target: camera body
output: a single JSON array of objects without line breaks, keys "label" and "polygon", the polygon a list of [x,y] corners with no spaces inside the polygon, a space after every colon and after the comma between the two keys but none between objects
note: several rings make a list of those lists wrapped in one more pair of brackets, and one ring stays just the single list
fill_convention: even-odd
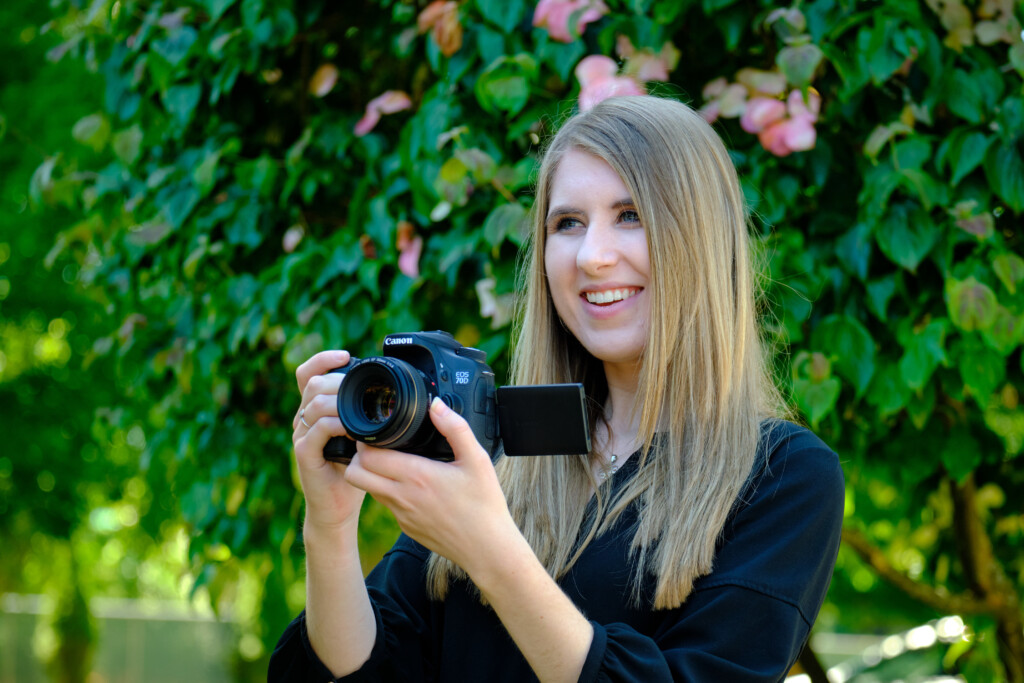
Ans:
[{"label": "camera body", "polygon": [[345,367],[332,370],[346,375],[339,390],[337,400],[339,418],[351,438],[337,437],[330,439],[324,451],[324,458],[347,464],[356,451],[353,439],[379,447],[405,451],[438,460],[452,461],[453,455],[447,440],[436,430],[428,414],[431,401],[437,396],[467,421],[479,443],[493,457],[499,445],[494,373],[486,362],[486,354],[480,350],[462,346],[446,331],[390,334],[384,338],[382,356],[351,360]]}]

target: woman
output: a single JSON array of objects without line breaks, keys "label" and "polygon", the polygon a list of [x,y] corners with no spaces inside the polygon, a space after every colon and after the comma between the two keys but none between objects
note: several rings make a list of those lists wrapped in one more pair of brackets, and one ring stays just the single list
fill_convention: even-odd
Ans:
[{"label": "woman", "polygon": [[[770,381],[757,327],[744,202],[733,166],[719,138],[699,116],[683,104],[649,97],[620,97],[606,101],[568,121],[551,141],[540,170],[513,371],[516,384],[583,382],[590,400],[595,449],[588,457],[500,458],[494,466],[460,417],[435,399],[430,418],[452,445],[456,460],[449,464],[362,444],[348,469],[325,461],[320,454],[328,437],[344,434],[333,403],[340,377],[325,371],[349,360],[345,352],[319,353],[297,370],[302,399],[293,438],[306,504],[307,608],[285,632],[271,662],[270,680],[328,680],[353,673],[352,680],[566,681],[585,680],[781,680],[797,657],[824,597],[837,553],[843,503],[842,475],[835,455],[809,431],[782,420],[781,402]],[[358,510],[366,491],[393,510],[404,534],[364,583],[356,547]]]}]

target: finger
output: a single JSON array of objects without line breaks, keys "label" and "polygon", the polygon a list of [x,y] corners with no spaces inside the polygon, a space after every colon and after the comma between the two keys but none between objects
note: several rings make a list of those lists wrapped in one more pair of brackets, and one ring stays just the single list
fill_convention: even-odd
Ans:
[{"label": "finger", "polygon": [[323,458],[323,451],[326,444],[329,439],[336,436],[344,436],[346,433],[338,417],[324,417],[312,423],[312,427],[307,430],[300,425],[301,429],[297,429],[293,434],[293,444],[297,458],[308,464],[319,465]]},{"label": "finger", "polygon": [[297,412],[293,422],[293,429],[297,429],[300,425],[306,428],[311,428],[316,421],[324,417],[338,417],[336,394],[317,394]]},{"label": "finger", "polygon": [[326,395],[330,396],[332,400],[336,401],[337,394],[341,383],[344,379],[344,375],[339,373],[330,373],[322,375],[313,376],[307,383],[300,403],[301,407],[307,405],[317,397],[322,395]]},{"label": "finger", "polygon": [[299,366],[296,371],[297,382],[300,393],[304,393],[306,386],[311,378],[324,374],[335,368],[347,365],[351,357],[348,351],[340,350],[333,350],[317,353]]},{"label": "finger", "polygon": [[[376,468],[372,468],[374,457],[386,453],[383,449],[376,449],[357,442],[357,451],[345,472],[345,478],[348,483],[369,493],[375,497],[393,498],[400,485],[398,481],[379,472]],[[367,467],[369,460],[371,467]]]},{"label": "finger", "polygon": [[481,445],[469,425],[463,417],[449,407],[439,398],[435,397],[431,403],[429,413],[435,428],[447,439],[457,461],[472,457],[476,457],[481,453],[486,456],[486,452]]}]

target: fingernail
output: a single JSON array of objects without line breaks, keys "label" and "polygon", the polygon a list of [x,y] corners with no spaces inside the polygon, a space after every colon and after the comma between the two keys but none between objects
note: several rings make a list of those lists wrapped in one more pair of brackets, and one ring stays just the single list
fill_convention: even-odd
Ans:
[{"label": "fingernail", "polygon": [[432,401],[430,407],[431,410],[437,412],[443,412],[445,405],[441,398],[437,396],[435,396]]}]

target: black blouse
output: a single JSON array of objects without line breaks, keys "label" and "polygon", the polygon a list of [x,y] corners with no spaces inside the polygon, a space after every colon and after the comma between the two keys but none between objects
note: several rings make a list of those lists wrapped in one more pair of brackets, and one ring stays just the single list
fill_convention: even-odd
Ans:
[{"label": "black blouse", "polygon": [[[610,530],[592,542],[571,570],[557,583],[593,625],[594,637],[579,681],[781,681],[797,658],[824,599],[838,551],[844,503],[844,480],[837,456],[809,430],[787,422],[777,422],[765,432],[756,466],[723,531],[711,573],[698,579],[684,605],[670,610],[637,609],[631,602],[630,547],[637,511],[635,505],[623,513]],[[429,551],[403,534],[366,580],[377,623],[377,639],[368,662],[344,681],[528,681],[537,679],[494,612],[484,605],[465,582],[454,584],[444,602],[428,600],[424,573]],[[336,681],[313,651],[306,636],[304,612],[287,627],[271,658],[268,682]],[[632,456],[615,476],[615,491],[635,474],[639,458]],[[646,577],[643,594],[653,596],[655,577]]]}]

